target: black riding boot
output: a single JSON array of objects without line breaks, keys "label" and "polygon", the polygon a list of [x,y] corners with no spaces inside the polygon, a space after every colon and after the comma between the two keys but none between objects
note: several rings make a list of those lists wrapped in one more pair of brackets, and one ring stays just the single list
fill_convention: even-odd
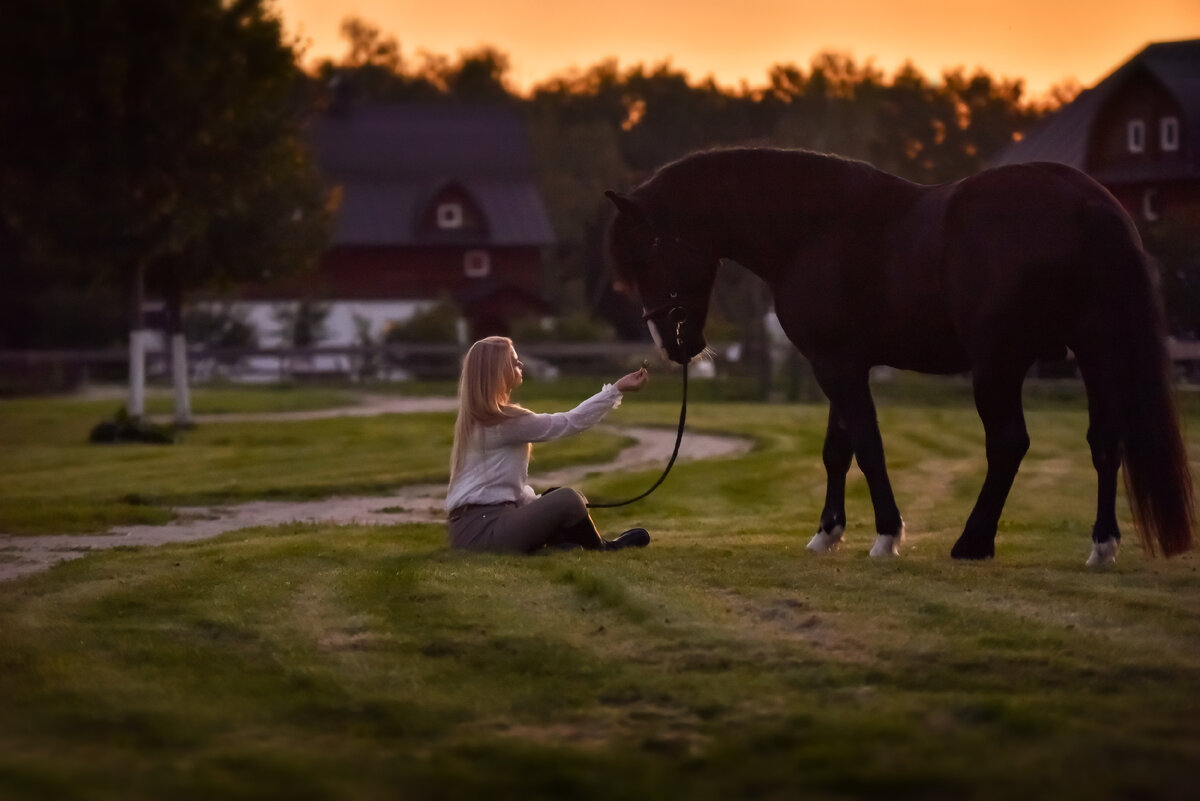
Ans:
[{"label": "black riding boot", "polygon": [[591,518],[585,515],[581,520],[574,524],[558,531],[546,544],[551,547],[559,547],[574,544],[588,550],[602,550],[605,546],[605,542],[600,536]]},{"label": "black riding boot", "polygon": [[634,528],[624,532],[613,540],[604,540],[604,550],[617,550],[629,547],[644,547],[650,543],[650,534],[643,528]]}]

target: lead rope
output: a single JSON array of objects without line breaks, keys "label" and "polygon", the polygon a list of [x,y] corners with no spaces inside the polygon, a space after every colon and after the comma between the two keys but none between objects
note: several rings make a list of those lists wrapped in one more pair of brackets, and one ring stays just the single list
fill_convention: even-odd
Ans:
[{"label": "lead rope", "polygon": [[631,504],[648,496],[664,482],[678,456],[685,427],[687,407],[688,383],[688,365],[684,362],[683,369],[683,382],[681,407],[674,449],[664,471],[649,489],[634,498],[618,502],[590,502],[586,504],[588,508],[615,508]]}]

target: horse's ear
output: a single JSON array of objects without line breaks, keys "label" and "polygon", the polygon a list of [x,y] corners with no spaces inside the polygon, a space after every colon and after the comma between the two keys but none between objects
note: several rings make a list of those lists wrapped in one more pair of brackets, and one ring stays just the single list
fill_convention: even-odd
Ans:
[{"label": "horse's ear", "polygon": [[633,199],[628,196],[609,190],[604,193],[612,202],[620,213],[626,215],[635,221],[646,225],[650,224],[648,218],[641,206]]}]

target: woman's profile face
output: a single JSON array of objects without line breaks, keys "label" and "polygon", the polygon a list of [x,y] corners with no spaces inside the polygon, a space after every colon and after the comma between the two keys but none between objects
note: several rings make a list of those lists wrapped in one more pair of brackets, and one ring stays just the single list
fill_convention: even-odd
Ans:
[{"label": "woman's profile face", "polygon": [[510,389],[519,386],[523,383],[523,364],[519,359],[516,353],[515,349],[510,349],[510,363],[512,371],[512,380]]}]

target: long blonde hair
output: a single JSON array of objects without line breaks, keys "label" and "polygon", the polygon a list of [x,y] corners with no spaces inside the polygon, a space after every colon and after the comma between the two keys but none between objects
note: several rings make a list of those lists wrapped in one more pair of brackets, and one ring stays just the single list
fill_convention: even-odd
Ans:
[{"label": "long blonde hair", "polygon": [[467,449],[475,439],[480,427],[493,425],[509,418],[532,413],[509,400],[517,379],[517,362],[512,340],[506,337],[492,336],[475,342],[464,357],[458,388],[458,412],[450,461],[451,481],[462,465]]}]

